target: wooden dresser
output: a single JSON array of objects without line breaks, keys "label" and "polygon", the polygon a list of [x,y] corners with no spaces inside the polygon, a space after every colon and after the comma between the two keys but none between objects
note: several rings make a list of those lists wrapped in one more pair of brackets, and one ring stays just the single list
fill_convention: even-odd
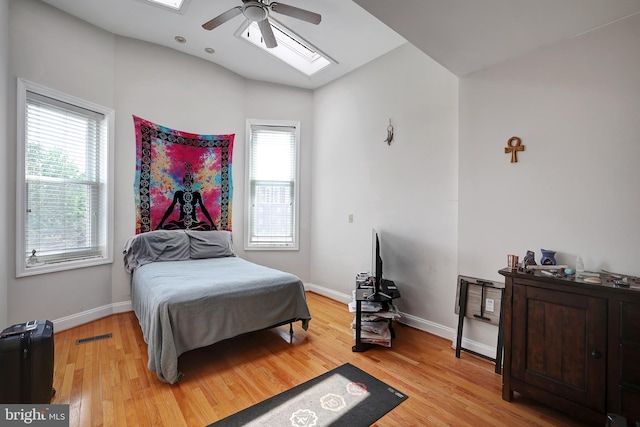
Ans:
[{"label": "wooden dresser", "polygon": [[607,275],[601,275],[602,284],[591,284],[579,279],[548,277],[539,272],[527,273],[504,268],[498,272],[505,277],[504,357],[502,398],[511,402],[516,391],[596,426],[605,426],[607,413],[615,413],[626,417],[628,421],[640,421],[640,285],[633,282],[629,288],[617,287]]}]

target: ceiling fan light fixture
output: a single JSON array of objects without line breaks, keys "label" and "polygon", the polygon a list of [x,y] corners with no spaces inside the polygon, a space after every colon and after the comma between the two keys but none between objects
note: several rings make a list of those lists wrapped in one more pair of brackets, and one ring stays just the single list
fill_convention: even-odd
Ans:
[{"label": "ceiling fan light fixture", "polygon": [[242,7],[242,12],[244,16],[248,19],[252,21],[257,22],[261,21],[267,18],[268,14],[268,10],[260,2],[254,1],[249,1],[244,3]]}]

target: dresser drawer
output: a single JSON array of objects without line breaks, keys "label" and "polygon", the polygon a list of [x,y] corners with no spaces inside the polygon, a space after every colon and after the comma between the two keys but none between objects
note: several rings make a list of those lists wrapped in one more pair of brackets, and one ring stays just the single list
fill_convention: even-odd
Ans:
[{"label": "dresser drawer", "polygon": [[640,346],[640,304],[621,303],[621,329],[620,333],[622,339],[637,342]]}]

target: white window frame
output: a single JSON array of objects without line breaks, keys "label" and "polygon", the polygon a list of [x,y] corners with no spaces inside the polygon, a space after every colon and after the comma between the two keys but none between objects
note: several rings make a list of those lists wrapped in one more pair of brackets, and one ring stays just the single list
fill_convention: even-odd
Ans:
[{"label": "white window frame", "polygon": [[183,15],[185,14],[189,6],[190,0],[182,0],[179,5],[174,6],[175,2],[171,1],[163,0],[137,0],[147,5],[160,9]]},{"label": "white window frame", "polygon": [[[40,85],[20,78],[17,83],[17,168],[16,191],[16,277],[22,277],[112,263],[113,259],[113,169],[115,116],[115,111],[110,109]],[[104,237],[102,246],[102,256],[72,260],[66,260],[55,263],[38,262],[37,265],[27,265],[26,252],[26,216],[27,212],[25,154],[27,92],[33,93],[104,115],[106,122],[106,169],[102,174],[101,181],[105,188],[102,194],[105,210],[101,224]]]},{"label": "white window frame", "polygon": [[[299,197],[300,179],[300,121],[247,119],[246,124],[245,167],[245,186],[244,239],[244,250],[299,250],[299,209],[300,201]],[[294,189],[293,230],[292,243],[267,242],[259,243],[251,241],[251,214],[253,204],[252,197],[251,169],[252,153],[251,146],[252,130],[253,126],[268,127],[290,127],[295,128],[295,168]]]}]

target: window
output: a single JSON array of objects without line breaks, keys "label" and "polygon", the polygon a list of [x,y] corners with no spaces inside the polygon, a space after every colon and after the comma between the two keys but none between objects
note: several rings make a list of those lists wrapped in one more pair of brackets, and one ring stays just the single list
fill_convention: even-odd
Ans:
[{"label": "window", "polygon": [[181,0],[148,0],[149,2],[157,4],[177,10],[180,10],[182,6],[183,1]]},{"label": "window", "polygon": [[268,53],[308,76],[312,75],[333,63],[337,62],[276,20],[270,17],[269,22],[278,45],[274,48],[267,48],[264,42],[257,21],[247,22],[239,28],[235,35],[250,42]]},{"label": "window", "polygon": [[17,277],[112,262],[112,200],[111,169],[113,122],[113,111],[23,80],[18,80],[18,149],[17,180]]},{"label": "window", "polygon": [[145,2],[150,5],[159,7],[173,12],[182,13],[186,11],[189,0],[146,0]]},{"label": "window", "polygon": [[247,159],[246,176],[247,188],[245,249],[298,249],[298,217],[297,213],[298,187],[299,122],[271,121],[260,121],[248,120],[247,125]]}]

